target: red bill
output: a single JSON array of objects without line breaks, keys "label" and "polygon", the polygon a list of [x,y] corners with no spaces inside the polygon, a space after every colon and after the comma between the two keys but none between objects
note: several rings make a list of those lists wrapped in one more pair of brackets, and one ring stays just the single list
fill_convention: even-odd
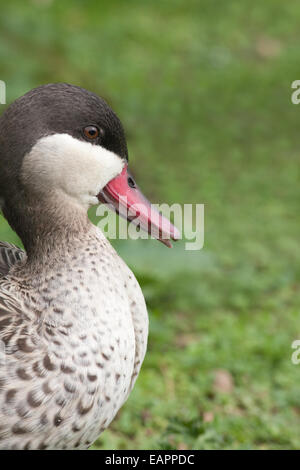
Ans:
[{"label": "red bill", "polygon": [[142,193],[136,184],[129,171],[127,165],[123,169],[122,173],[109,182],[98,195],[99,201],[106,203],[120,215],[150,234],[152,237],[157,239],[169,247],[172,247],[170,240],[177,241],[180,237],[180,231],[154,207],[151,204]]}]

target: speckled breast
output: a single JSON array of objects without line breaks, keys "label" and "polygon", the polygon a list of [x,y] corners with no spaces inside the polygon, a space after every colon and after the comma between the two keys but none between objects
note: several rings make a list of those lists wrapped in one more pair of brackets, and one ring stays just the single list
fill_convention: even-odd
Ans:
[{"label": "speckled breast", "polygon": [[2,389],[0,396],[1,411],[0,434],[0,448],[38,448],[42,449],[87,448],[109,424],[128,396],[134,368],[136,342],[133,322],[123,274],[112,252],[107,250],[99,256],[100,245],[98,241],[72,252],[72,262],[67,264],[62,258],[54,273],[51,268],[42,283],[37,279],[33,280],[32,288],[21,300],[23,310],[31,313],[23,317],[22,327],[6,341],[8,353],[5,370],[0,368],[0,381]]}]

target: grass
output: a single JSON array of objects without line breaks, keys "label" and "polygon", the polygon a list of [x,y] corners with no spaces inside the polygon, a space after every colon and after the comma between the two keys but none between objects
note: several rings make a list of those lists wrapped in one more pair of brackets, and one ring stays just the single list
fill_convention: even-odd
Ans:
[{"label": "grass", "polygon": [[[181,243],[171,251],[153,241],[142,242],[124,241],[115,243],[119,252],[135,272],[143,288],[149,309],[150,333],[148,353],[135,389],[113,424],[97,441],[93,448],[112,449],[299,449],[300,368],[291,363],[291,341],[300,338],[299,307],[300,299],[299,202],[300,193],[299,162],[299,107],[291,104],[291,82],[299,78],[299,52],[297,43],[300,14],[300,6],[295,2],[283,3],[279,0],[263,4],[257,1],[160,1],[103,2],[59,1],[37,1],[0,3],[0,78],[7,82],[8,102],[39,84],[54,81],[67,81],[94,90],[107,99],[120,116],[127,131],[131,164],[139,184],[154,202],[205,203],[205,246],[201,252],[185,252]],[[15,236],[1,218],[0,238],[16,242]]]}]

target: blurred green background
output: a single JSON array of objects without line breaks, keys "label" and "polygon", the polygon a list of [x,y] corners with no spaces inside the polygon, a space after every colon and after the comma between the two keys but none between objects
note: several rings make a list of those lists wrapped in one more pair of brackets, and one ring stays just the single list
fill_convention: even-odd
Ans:
[{"label": "blurred green background", "polygon": [[[300,295],[299,205],[300,189],[299,166],[299,135],[300,107],[291,103],[291,82],[300,78],[299,55],[300,3],[295,1],[199,0],[63,1],[0,1],[0,78],[7,83],[7,103],[42,83],[65,81],[90,89],[104,97],[119,115],[127,132],[131,166],[140,186],[153,202],[205,203],[205,245],[203,250],[186,252],[182,241],[171,251],[155,241],[121,241],[113,243],[140,280],[149,307],[150,333],[148,353],[134,391],[109,429],[102,435],[93,448],[112,449],[260,449],[299,448],[300,388],[300,367],[291,363],[291,342],[300,337],[299,311]],[[0,239],[19,242],[1,217]]]}]

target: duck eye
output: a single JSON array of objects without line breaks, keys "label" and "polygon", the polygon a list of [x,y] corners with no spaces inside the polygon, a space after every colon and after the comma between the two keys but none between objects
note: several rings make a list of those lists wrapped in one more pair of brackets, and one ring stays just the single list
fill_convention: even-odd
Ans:
[{"label": "duck eye", "polygon": [[95,126],[88,126],[83,129],[83,130],[85,137],[86,137],[91,140],[93,140],[99,137],[100,133],[99,129]]}]

